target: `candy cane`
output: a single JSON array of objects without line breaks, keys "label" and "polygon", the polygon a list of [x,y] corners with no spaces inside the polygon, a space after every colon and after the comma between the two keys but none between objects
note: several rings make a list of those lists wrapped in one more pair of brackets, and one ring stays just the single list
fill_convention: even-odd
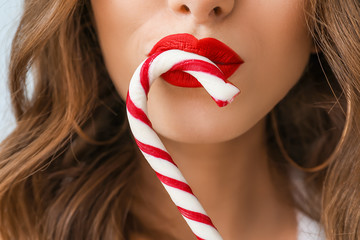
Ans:
[{"label": "candy cane", "polygon": [[235,86],[227,82],[223,74],[219,68],[207,58],[191,53],[178,50],[169,50],[164,52],[154,54],[144,61],[136,70],[131,80],[127,98],[127,113],[130,126],[136,142],[141,151],[158,177],[189,226],[198,239],[215,240],[220,240],[222,238],[191,189],[175,163],[169,154],[158,136],[153,129],[147,114],[147,97],[151,84],[165,72],[179,70],[186,72],[196,78],[220,107],[227,105],[240,92]]}]

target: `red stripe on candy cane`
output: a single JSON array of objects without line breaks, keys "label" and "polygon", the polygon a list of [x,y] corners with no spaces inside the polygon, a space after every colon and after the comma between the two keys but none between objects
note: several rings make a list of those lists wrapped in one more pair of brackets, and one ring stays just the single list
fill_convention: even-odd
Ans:
[{"label": "red stripe on candy cane", "polygon": [[206,215],[192,211],[179,207],[178,208],[179,210],[183,216],[191,220],[203,223],[215,228],[215,227],[212,222],[210,218]]},{"label": "red stripe on candy cane", "polygon": [[190,59],[191,60],[186,60],[178,63],[172,67],[169,71],[180,71],[178,70],[185,71],[191,71],[204,72],[210,74],[219,78],[225,81],[226,79],[224,75],[216,65],[209,64],[209,63],[202,60]]},{"label": "red stripe on candy cane", "polygon": [[147,59],[146,60],[141,69],[141,74],[140,72],[141,78],[140,77],[141,84],[147,96],[150,88],[149,83],[149,78],[148,71],[149,73],[149,68],[152,62],[157,56],[161,54],[161,52],[154,54]]},{"label": "red stripe on candy cane", "polygon": [[147,154],[154,156],[152,157],[160,158],[169,162],[173,164],[177,167],[177,166],[170,155],[166,152],[160,149],[150,145],[146,144],[145,144],[141,142],[136,139],[135,140],[140,150]]},{"label": "red stripe on candy cane", "polygon": [[145,112],[141,109],[136,106],[135,105],[129,96],[129,94],[128,93],[126,102],[127,108],[127,109],[131,114],[133,116],[149,126],[151,128],[152,128],[152,124],[148,118]]},{"label": "red stripe on candy cane", "polygon": [[191,194],[193,194],[193,193],[189,185],[185,183],[163,175],[157,172],[156,173],[156,174],[160,181],[168,186],[181,190],[187,192]]}]

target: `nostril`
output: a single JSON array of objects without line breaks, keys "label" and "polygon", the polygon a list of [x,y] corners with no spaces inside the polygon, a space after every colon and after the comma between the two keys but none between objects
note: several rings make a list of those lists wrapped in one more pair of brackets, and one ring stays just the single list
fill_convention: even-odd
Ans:
[{"label": "nostril", "polygon": [[184,13],[190,13],[191,12],[189,7],[185,5],[183,5],[180,7],[180,11]]},{"label": "nostril", "polygon": [[213,11],[216,17],[217,16],[218,16],[222,14],[222,9],[219,7],[215,7],[213,10]]}]

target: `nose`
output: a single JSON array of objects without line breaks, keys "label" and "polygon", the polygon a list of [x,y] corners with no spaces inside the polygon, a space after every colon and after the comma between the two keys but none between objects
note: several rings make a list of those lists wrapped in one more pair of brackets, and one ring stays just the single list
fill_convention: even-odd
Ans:
[{"label": "nose", "polygon": [[187,15],[191,15],[197,23],[201,23],[202,24],[211,21],[223,19],[231,13],[233,9],[235,4],[235,0],[168,0],[169,6],[175,13],[180,14]]}]

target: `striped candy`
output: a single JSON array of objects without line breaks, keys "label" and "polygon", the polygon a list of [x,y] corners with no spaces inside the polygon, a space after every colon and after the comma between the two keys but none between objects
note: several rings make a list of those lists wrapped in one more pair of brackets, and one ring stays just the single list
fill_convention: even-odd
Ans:
[{"label": "striped candy", "polygon": [[191,229],[198,239],[215,240],[223,239],[222,238],[189,186],[173,160],[152,127],[152,125],[147,115],[147,97],[151,84],[164,73],[169,71],[180,70],[185,72],[191,75],[197,79],[219,106],[224,106],[231,102],[239,92],[235,86],[227,82],[223,74],[216,65],[206,58],[195,54],[177,50],[170,50],[163,52],[154,54],[144,61],[136,70],[131,80],[127,97],[127,113],[130,126],[137,144],[144,156],[156,173],[159,179],[167,191]]}]

